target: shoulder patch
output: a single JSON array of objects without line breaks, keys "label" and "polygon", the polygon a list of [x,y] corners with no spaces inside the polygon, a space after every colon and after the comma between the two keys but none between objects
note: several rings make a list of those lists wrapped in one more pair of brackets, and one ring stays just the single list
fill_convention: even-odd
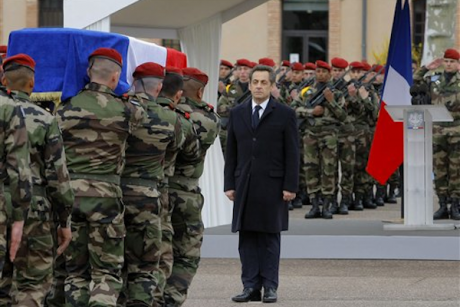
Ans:
[{"label": "shoulder patch", "polygon": [[309,91],[310,87],[311,86],[308,86],[304,88],[301,90],[301,97],[302,97]]},{"label": "shoulder patch", "polygon": [[435,82],[439,80],[441,76],[440,74],[435,74],[431,76],[431,82]]},{"label": "shoulder patch", "polygon": [[228,93],[231,87],[231,84],[230,84],[226,86],[226,92]]}]

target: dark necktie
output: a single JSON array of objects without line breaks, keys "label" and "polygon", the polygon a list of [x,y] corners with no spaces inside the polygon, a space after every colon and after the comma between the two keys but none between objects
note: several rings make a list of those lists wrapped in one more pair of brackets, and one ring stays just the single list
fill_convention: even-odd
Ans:
[{"label": "dark necktie", "polygon": [[259,111],[263,108],[259,105],[256,105],[254,108],[252,116],[252,125],[253,129],[257,128],[257,127],[259,123],[260,118],[259,117]]}]

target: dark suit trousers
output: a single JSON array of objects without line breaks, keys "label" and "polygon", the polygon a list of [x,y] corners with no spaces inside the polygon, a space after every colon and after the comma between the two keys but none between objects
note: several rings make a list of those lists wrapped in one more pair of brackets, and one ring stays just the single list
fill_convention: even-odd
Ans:
[{"label": "dark suit trousers", "polygon": [[239,231],[239,251],[242,268],[242,282],[245,288],[250,288],[261,289],[262,287],[278,289],[280,252],[280,233],[268,233],[248,231]]}]

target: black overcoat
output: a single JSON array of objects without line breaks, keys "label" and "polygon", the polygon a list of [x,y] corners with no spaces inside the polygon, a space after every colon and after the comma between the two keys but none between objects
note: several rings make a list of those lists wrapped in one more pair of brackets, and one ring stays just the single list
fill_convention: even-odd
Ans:
[{"label": "black overcoat", "polygon": [[251,122],[252,101],[248,100],[244,103],[232,109],[229,118],[227,143],[224,174],[224,191],[235,190],[235,195],[232,225],[232,233],[240,230],[275,233],[288,229],[288,205],[283,199],[283,191],[296,192],[298,188],[299,164],[298,130],[297,129],[295,111],[271,98],[261,118],[257,128],[253,130]]}]

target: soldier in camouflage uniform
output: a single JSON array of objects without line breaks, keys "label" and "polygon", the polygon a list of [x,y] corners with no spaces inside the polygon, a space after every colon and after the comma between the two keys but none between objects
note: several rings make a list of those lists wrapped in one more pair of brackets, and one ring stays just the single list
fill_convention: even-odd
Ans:
[{"label": "soldier in camouflage uniform", "polygon": [[165,71],[161,65],[151,62],[147,62],[137,67],[133,74],[135,95],[130,98],[131,102],[140,104],[144,109],[146,113],[142,126],[131,134],[127,139],[126,162],[121,179],[121,184],[123,192],[123,201],[125,205],[125,215],[124,219],[127,232],[125,247],[125,266],[127,273],[127,284],[125,294],[127,306],[155,306],[154,293],[158,282],[161,242],[162,236],[160,216],[161,212],[159,184],[164,178],[164,169],[167,152],[175,156],[183,141],[180,122],[176,113],[167,111],[155,101],[161,89]]},{"label": "soldier in camouflage uniform", "polygon": [[[166,280],[170,277],[173,264],[173,235],[174,231],[171,223],[171,219],[173,206],[169,199],[169,180],[174,174],[177,151],[168,151],[165,161],[165,177],[161,182],[160,187],[161,217],[162,236],[160,266],[158,281],[158,285],[155,292],[155,300],[159,306],[164,306],[164,289],[166,285]],[[181,151],[182,161],[191,161],[195,160],[198,164],[200,157],[199,145],[197,135],[190,120],[190,114],[176,108],[182,96],[183,80],[181,70],[173,67],[166,67],[167,74],[164,80],[162,90],[156,102],[165,108],[164,109],[168,112],[176,113],[181,123],[183,143],[180,149]]]},{"label": "soldier in camouflage uniform", "polygon": [[[61,254],[71,241],[70,216],[74,199],[66,164],[62,138],[56,119],[42,108],[30,102],[29,96],[32,92],[34,84],[34,72],[35,62],[27,55],[19,54],[5,60],[5,67],[4,84],[15,93],[16,100],[20,102],[25,114],[26,125],[30,147],[30,156],[33,187],[33,198],[25,223],[22,241],[14,265],[8,260],[3,270],[3,275],[0,285],[0,301],[1,305],[26,306],[42,306],[52,281],[53,251],[53,210],[59,218],[59,231],[60,245],[56,254]],[[9,186],[5,186],[7,205],[11,211],[11,197]],[[8,295],[13,288],[12,296]],[[13,268],[15,273],[13,279]]]},{"label": "soldier in camouflage uniform", "polygon": [[[32,185],[30,167],[30,160],[27,131],[25,125],[24,113],[21,106],[16,103],[11,92],[0,86],[0,162],[0,258],[0,276],[3,269],[6,258],[9,257],[11,261],[14,261],[22,238],[24,223],[30,204],[32,195]],[[6,181],[9,185],[12,211],[10,215],[7,215],[4,190],[4,184]],[[11,224],[11,230],[7,236],[7,225]],[[9,245],[9,252],[6,251]]]},{"label": "soldier in camouflage uniform", "polygon": [[[296,113],[299,118],[304,118],[305,132],[303,139],[304,143],[305,167],[304,173],[306,173],[307,191],[309,195],[312,208],[305,216],[305,218],[313,218],[322,217],[326,219],[331,219],[330,204],[334,197],[334,194],[337,183],[337,137],[340,122],[346,119],[346,114],[343,108],[344,104],[341,92],[337,91],[332,92],[328,87],[332,85],[330,72],[331,68],[328,63],[321,61],[316,61],[316,82],[300,95],[293,103]],[[315,95],[321,103],[312,108],[309,104],[315,100]],[[320,196],[324,197],[324,202],[322,212],[319,208],[319,200]]]},{"label": "soldier in camouflage uniform", "polygon": [[221,119],[222,124],[222,128],[219,135],[221,144],[225,158],[225,150],[227,135],[226,128],[228,120],[230,110],[235,106],[240,103],[248,97],[250,93],[248,88],[249,84],[249,75],[250,71],[253,67],[253,63],[246,59],[238,59],[237,62],[237,68],[239,79],[233,82],[226,87],[226,91],[224,91],[219,99],[217,106],[217,112]]},{"label": "soldier in camouflage uniform", "polygon": [[[431,103],[434,105],[443,105],[448,109],[454,120],[453,122],[437,123],[433,124],[433,160],[435,180],[435,188],[439,201],[440,209],[434,213],[434,219],[441,219],[450,218],[454,220],[460,220],[460,120],[460,82],[459,63],[460,55],[458,51],[454,49],[446,49],[443,59],[437,59],[416,71],[414,77],[414,81],[418,83],[425,82],[428,84],[431,94]],[[427,79],[423,79],[429,70],[435,70],[441,66],[444,68],[443,72],[434,74]],[[450,211],[448,208],[449,199],[451,199],[451,204]]]},{"label": "soldier in camouflage uniform", "polygon": [[[304,71],[304,67],[301,63],[297,62],[291,64],[291,82],[287,84],[283,84],[280,88],[280,96],[278,99],[279,101],[288,105],[291,105],[293,98],[297,95],[297,91],[303,80]],[[291,93],[294,91],[295,89],[295,93]]]},{"label": "soldier in camouflage uniform", "polygon": [[122,99],[113,92],[118,83],[122,66],[122,57],[115,49],[99,48],[90,55],[88,73],[90,81],[78,95],[60,104],[57,113],[58,122],[62,130],[71,184],[75,194],[75,200],[72,216],[72,241],[66,253],[66,265],[68,276],[65,283],[66,306],[115,306],[122,287],[121,271],[124,263],[124,242],[126,231],[123,220],[125,207],[121,199],[120,176],[123,169],[127,137],[140,125],[144,115],[142,107]]},{"label": "soldier in camouflage uniform", "polygon": [[172,223],[174,230],[173,244],[174,260],[172,272],[165,289],[165,298],[166,306],[181,306],[186,298],[189,286],[197,270],[200,259],[200,252],[203,236],[204,227],[202,221],[201,212],[204,200],[197,183],[203,172],[206,153],[218,135],[220,127],[220,121],[218,115],[214,113],[213,107],[202,100],[204,88],[208,81],[207,75],[195,68],[187,68],[183,70],[184,76],[184,96],[187,98],[176,107],[190,114],[190,118],[197,132],[200,145],[201,155],[198,161],[187,161],[180,152],[177,158],[174,176],[169,179],[169,193],[170,201],[173,205]]}]

